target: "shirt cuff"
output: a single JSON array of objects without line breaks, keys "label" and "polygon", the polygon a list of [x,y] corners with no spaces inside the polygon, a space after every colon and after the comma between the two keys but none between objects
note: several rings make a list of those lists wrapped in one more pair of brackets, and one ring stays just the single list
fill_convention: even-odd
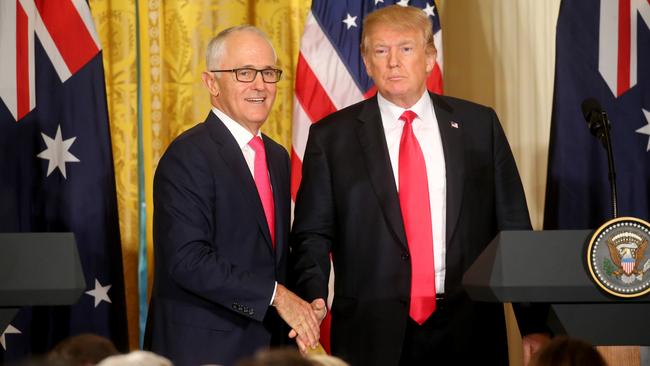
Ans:
[{"label": "shirt cuff", "polygon": [[277,281],[275,281],[274,286],[274,288],[270,303],[268,304],[271,305],[272,305],[275,298],[277,287]]}]

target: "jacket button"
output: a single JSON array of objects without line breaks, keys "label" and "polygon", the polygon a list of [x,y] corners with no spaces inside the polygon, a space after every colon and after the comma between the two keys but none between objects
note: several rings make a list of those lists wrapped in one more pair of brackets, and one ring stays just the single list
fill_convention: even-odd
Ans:
[{"label": "jacket button", "polygon": [[409,253],[407,252],[403,252],[401,256],[401,259],[405,261],[409,259]]}]

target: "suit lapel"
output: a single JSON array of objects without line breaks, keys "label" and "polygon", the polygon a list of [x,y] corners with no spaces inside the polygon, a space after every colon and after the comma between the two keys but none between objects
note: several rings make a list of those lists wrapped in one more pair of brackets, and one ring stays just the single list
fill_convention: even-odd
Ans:
[{"label": "suit lapel", "polygon": [[446,186],[447,192],[446,203],[447,207],[446,216],[446,241],[448,246],[452,243],[451,239],[456,229],[463,197],[462,196],[464,181],[464,170],[465,164],[464,160],[463,139],[462,133],[463,129],[463,121],[454,119],[453,108],[440,97],[432,93],[430,93],[439,127],[443,147],[446,170]]},{"label": "suit lapel", "polygon": [[206,120],[208,126],[212,137],[219,146],[218,150],[221,156],[227,165],[235,181],[235,186],[242,187],[240,191],[243,196],[244,200],[249,207],[249,211],[253,213],[266,241],[271,248],[272,246],[268,226],[261,201],[253,178],[241,151],[235,139],[223,123],[214,113],[210,112]]},{"label": "suit lapel", "polygon": [[367,101],[358,117],[359,123],[357,130],[358,137],[363,151],[366,164],[367,165],[371,184],[377,196],[385,218],[394,235],[404,248],[407,248],[406,239],[397,192],[384,132],[376,96]]}]

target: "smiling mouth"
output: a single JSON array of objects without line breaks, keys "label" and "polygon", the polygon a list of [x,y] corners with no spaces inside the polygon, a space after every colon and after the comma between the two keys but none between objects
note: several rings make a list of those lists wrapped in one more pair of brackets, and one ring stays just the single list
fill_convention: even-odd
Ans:
[{"label": "smiling mouth", "polygon": [[264,97],[252,97],[250,98],[245,98],[246,101],[252,103],[256,104],[260,104],[264,102],[266,98]]}]

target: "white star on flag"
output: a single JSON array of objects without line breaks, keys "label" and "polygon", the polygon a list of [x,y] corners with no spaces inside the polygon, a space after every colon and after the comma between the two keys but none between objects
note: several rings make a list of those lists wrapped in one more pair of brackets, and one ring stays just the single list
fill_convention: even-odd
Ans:
[{"label": "white star on flag", "polygon": [[94,297],[94,307],[97,307],[101,301],[105,301],[111,304],[111,301],[108,295],[108,291],[112,285],[102,286],[99,281],[95,278],[95,289],[84,292],[87,294]]},{"label": "white star on flag", "polygon": [[379,3],[384,3],[384,0],[375,0],[375,6]]},{"label": "white star on flag", "polygon": [[2,334],[0,336],[0,343],[2,347],[5,351],[7,350],[6,345],[6,335],[11,334],[22,334],[22,332],[10,324],[9,324]]},{"label": "white star on flag", "polygon": [[643,112],[645,116],[647,123],[645,126],[636,130],[637,133],[645,134],[649,136],[648,141],[647,150],[645,151],[650,151],[650,111],[648,111],[644,109],[642,109]]},{"label": "white star on flag", "polygon": [[48,176],[53,172],[55,168],[59,169],[63,176],[63,177],[67,179],[65,162],[79,162],[79,159],[69,152],[69,149],[76,139],[76,136],[65,140],[62,139],[61,128],[58,124],[56,135],[53,139],[41,132],[41,135],[47,147],[46,149],[36,156],[49,161],[47,175]]},{"label": "white star on flag", "polygon": [[397,5],[405,7],[409,5],[409,0],[401,0],[397,3],[396,3]]},{"label": "white star on flag", "polygon": [[357,17],[357,16],[352,17],[351,14],[347,13],[347,17],[345,20],[341,21],[347,25],[347,29],[349,29],[352,27],[357,27],[356,21]]},{"label": "white star on flag", "polygon": [[427,16],[435,17],[433,16],[435,16],[434,12],[435,8],[434,6],[429,4],[430,3],[426,3],[426,7],[423,10]]}]

